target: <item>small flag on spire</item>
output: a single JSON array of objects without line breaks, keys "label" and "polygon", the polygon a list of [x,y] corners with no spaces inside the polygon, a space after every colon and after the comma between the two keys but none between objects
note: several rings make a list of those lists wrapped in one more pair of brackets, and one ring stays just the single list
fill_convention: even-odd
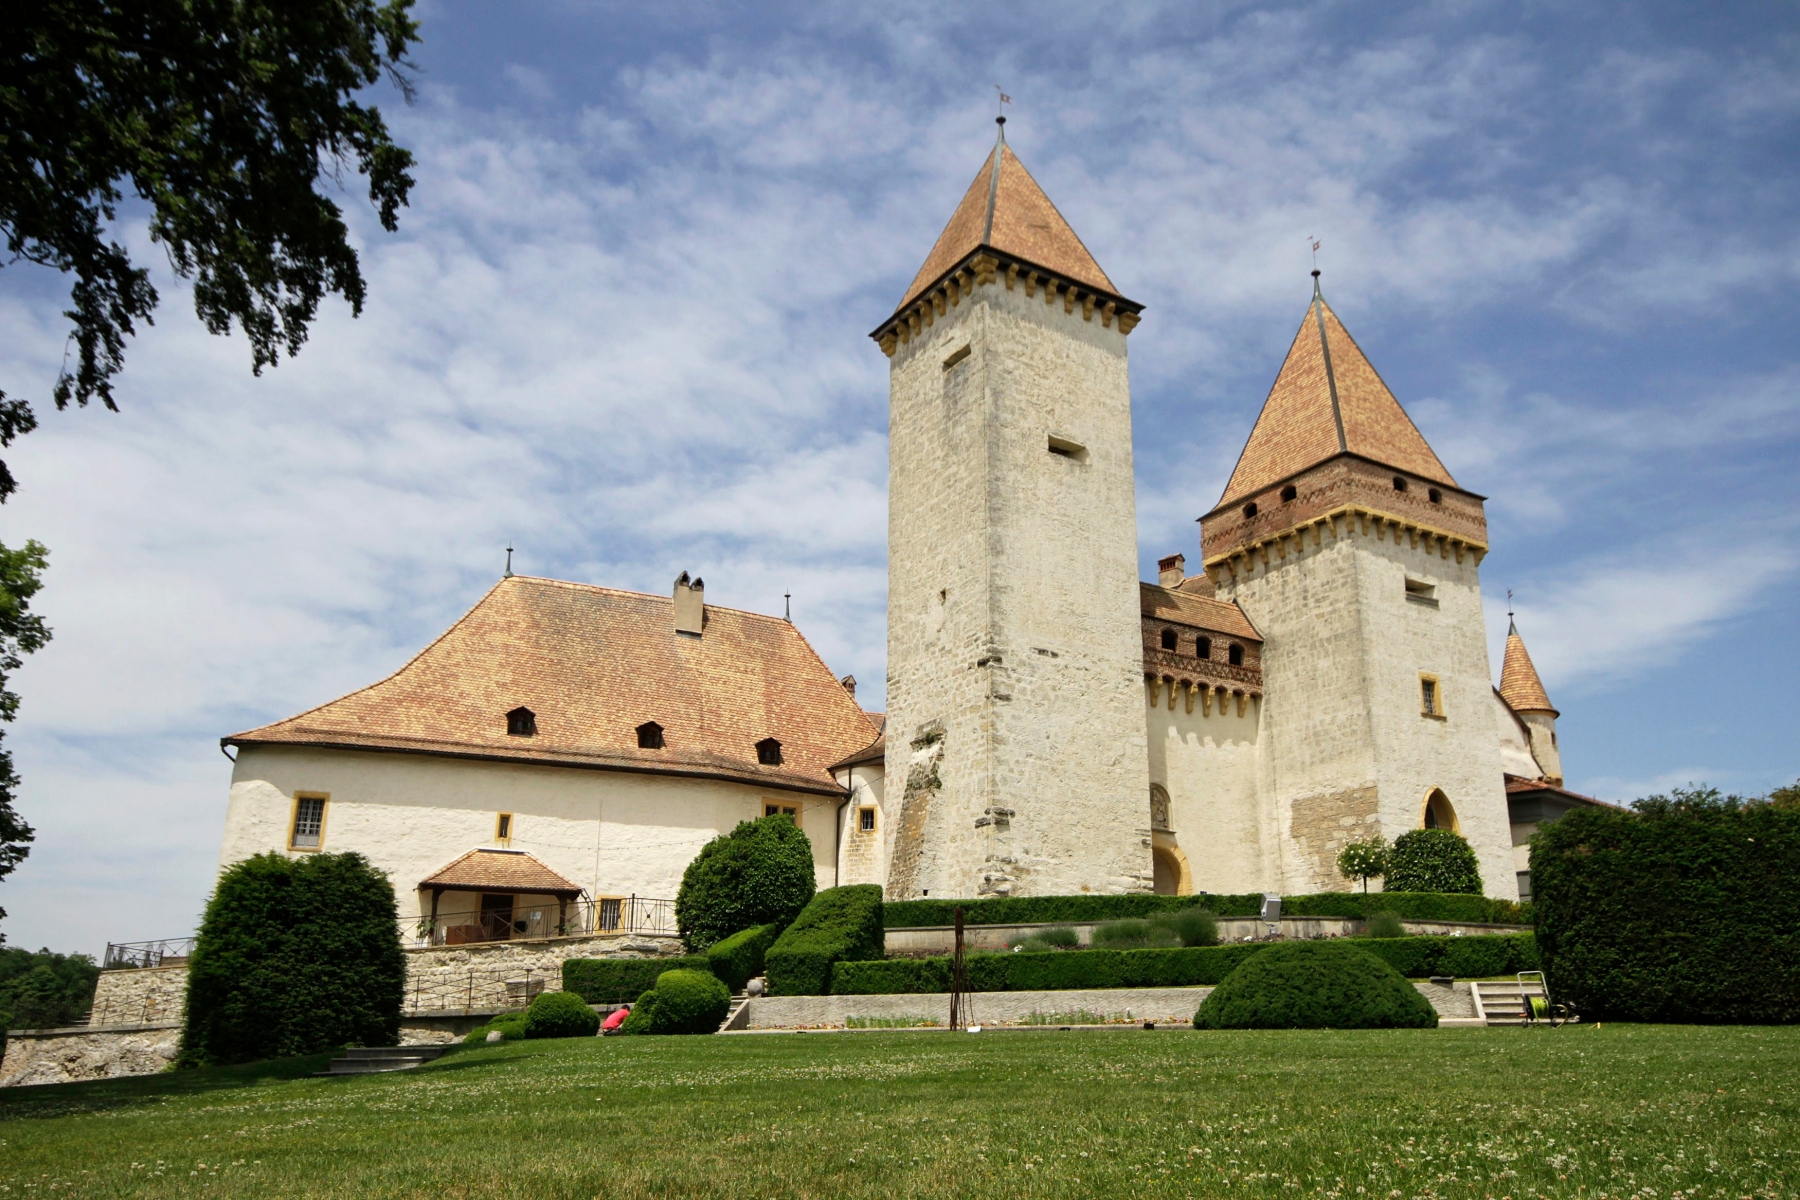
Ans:
[{"label": "small flag on spire", "polygon": [[995,84],[996,90],[999,95],[999,104],[1002,106],[1012,103],[1012,98],[1002,90],[1001,85]]}]

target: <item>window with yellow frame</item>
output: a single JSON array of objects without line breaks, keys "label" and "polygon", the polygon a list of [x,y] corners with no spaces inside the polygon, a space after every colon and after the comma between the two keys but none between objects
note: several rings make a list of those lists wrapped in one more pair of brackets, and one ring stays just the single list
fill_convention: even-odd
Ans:
[{"label": "window with yellow frame", "polygon": [[494,839],[497,844],[503,846],[509,845],[513,835],[514,817],[512,813],[502,812],[496,814],[496,819]]},{"label": "window with yellow frame", "polygon": [[1420,693],[1421,715],[1429,718],[1446,719],[1444,708],[1443,690],[1438,675],[1420,672]]},{"label": "window with yellow frame", "polygon": [[292,851],[314,852],[323,848],[327,810],[330,798],[328,793],[306,792],[296,792],[291,813],[288,847]]}]

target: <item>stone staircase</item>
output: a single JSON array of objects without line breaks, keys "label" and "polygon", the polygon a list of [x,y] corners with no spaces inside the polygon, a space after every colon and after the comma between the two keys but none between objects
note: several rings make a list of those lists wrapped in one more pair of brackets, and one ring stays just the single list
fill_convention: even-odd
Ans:
[{"label": "stone staircase", "polygon": [[346,1050],[343,1056],[332,1059],[327,1070],[318,1074],[329,1076],[388,1072],[410,1069],[440,1057],[446,1051],[444,1046],[406,1046],[400,1047],[355,1048]]},{"label": "stone staircase", "polygon": [[744,991],[739,991],[733,994],[730,1008],[726,1017],[717,1032],[722,1033],[745,1028],[747,1027],[750,996]]},{"label": "stone staircase", "polygon": [[1488,1025],[1523,1025],[1527,1023],[1527,1004],[1530,997],[1544,998],[1547,994],[1541,983],[1529,980],[1522,983],[1515,981],[1476,981],[1471,984],[1471,992],[1477,1016],[1484,1018]]}]

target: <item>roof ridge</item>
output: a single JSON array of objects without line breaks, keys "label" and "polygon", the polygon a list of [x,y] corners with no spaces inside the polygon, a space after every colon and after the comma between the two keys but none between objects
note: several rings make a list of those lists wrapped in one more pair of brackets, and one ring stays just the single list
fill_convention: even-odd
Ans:
[{"label": "roof ridge", "polygon": [[1324,313],[1328,307],[1322,296],[1319,270],[1315,268],[1312,273],[1314,284],[1314,295],[1310,308],[1317,325],[1340,453],[1348,452],[1348,447],[1337,384],[1324,317]]},{"label": "roof ridge", "polygon": [[[510,578],[532,583],[549,584],[554,586],[651,600],[667,604],[673,604],[673,597],[654,593],[645,593],[583,582],[522,575],[515,575]],[[729,612],[779,623],[792,624],[786,618],[706,601],[705,606],[710,610]]]}]

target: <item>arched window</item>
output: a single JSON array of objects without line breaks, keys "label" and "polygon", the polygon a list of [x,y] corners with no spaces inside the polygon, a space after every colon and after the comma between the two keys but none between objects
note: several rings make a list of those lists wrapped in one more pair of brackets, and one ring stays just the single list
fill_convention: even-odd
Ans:
[{"label": "arched window", "polygon": [[650,749],[665,749],[664,732],[663,727],[654,721],[650,721],[638,726],[636,730],[639,748]]},{"label": "arched window", "polygon": [[1434,788],[1427,796],[1422,815],[1421,826],[1427,829],[1445,829],[1460,833],[1458,820],[1454,808],[1444,792],[1440,789]]},{"label": "arched window", "polygon": [[1398,492],[1403,492],[1407,490],[1407,482],[1404,477],[1397,475],[1393,477],[1393,489]]},{"label": "arched window", "polygon": [[1234,643],[1230,645],[1228,652],[1228,661],[1231,666],[1242,666],[1244,661],[1244,649],[1242,645]]},{"label": "arched window", "polygon": [[1178,639],[1176,631],[1170,628],[1164,628],[1161,634],[1161,644],[1163,649],[1171,651],[1177,649]]},{"label": "arched window", "polygon": [[1245,505],[1242,511],[1244,518],[1248,519],[1253,518],[1257,515],[1258,507],[1254,502]]},{"label": "arched window", "polygon": [[1428,498],[1430,503],[1435,504],[1441,503],[1442,499],[1442,495],[1440,490],[1436,488],[1432,488],[1428,490]]},{"label": "arched window", "polygon": [[1212,644],[1210,638],[1202,636],[1196,639],[1196,657],[1205,660],[1210,660]]},{"label": "arched window", "polygon": [[782,750],[781,743],[771,736],[756,743],[757,761],[762,765],[782,765]]},{"label": "arched window", "polygon": [[534,713],[528,708],[522,706],[510,711],[506,714],[508,734],[512,736],[534,736],[537,732]]},{"label": "arched window", "polygon": [[1284,487],[1280,493],[1280,497],[1283,502],[1289,502],[1295,500],[1297,496],[1297,487],[1291,484]]}]

